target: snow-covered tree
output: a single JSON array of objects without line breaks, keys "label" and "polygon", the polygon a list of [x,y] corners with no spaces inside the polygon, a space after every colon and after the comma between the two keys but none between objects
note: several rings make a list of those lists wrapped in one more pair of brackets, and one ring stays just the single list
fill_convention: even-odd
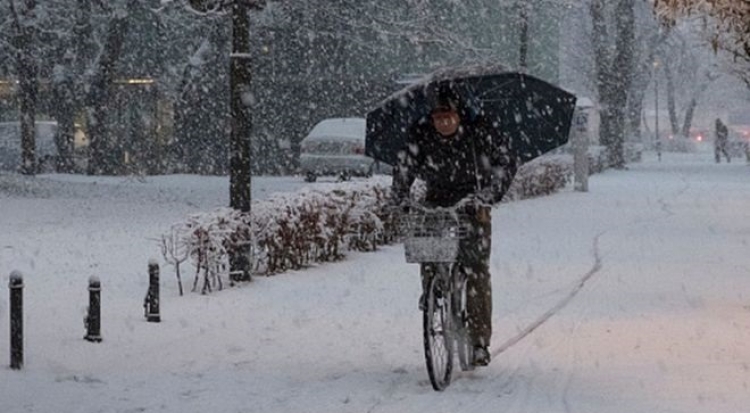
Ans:
[{"label": "snow-covered tree", "polygon": [[625,118],[629,91],[632,83],[634,68],[635,22],[634,0],[592,0],[590,9],[593,25],[592,38],[595,60],[597,87],[600,105],[600,140],[608,149],[610,167],[620,168],[624,166]]},{"label": "snow-covered tree", "polygon": [[655,0],[654,5],[657,12],[669,23],[673,23],[680,17],[697,17],[701,18],[711,43],[715,51],[722,49],[731,55],[735,62],[735,72],[750,86],[750,3],[746,0]]},{"label": "snow-covered tree", "polygon": [[[264,153],[287,150],[293,159],[299,150],[298,143],[315,123],[326,117],[343,116],[361,116],[404,84],[398,83],[411,75],[427,73],[439,67],[470,63],[501,62],[516,70],[522,49],[526,50],[528,71],[554,83],[558,83],[559,16],[569,0],[469,0],[459,1],[449,0],[359,1],[287,0],[269,3],[264,12],[256,16],[251,28],[258,43],[253,45],[254,61],[257,74],[254,86],[259,107],[254,109],[258,120],[253,138],[255,150]],[[528,34],[525,48],[521,47],[518,19],[522,4],[527,17]],[[272,156],[258,156],[259,161],[276,159]]]},{"label": "snow-covered tree", "polygon": [[669,116],[671,132],[672,136],[689,137],[695,111],[703,94],[719,76],[716,66],[716,60],[706,55],[710,52],[702,47],[700,41],[693,36],[694,31],[692,25],[682,24],[673,28],[669,37],[660,49],[659,56],[662,66],[663,77],[666,81],[667,109]]}]

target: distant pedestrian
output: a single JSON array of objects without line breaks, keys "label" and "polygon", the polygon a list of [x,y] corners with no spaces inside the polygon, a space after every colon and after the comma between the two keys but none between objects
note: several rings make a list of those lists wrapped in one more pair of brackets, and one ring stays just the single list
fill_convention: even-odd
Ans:
[{"label": "distant pedestrian", "polygon": [[726,125],[721,121],[718,117],[716,120],[715,140],[714,144],[715,148],[715,159],[716,163],[720,163],[722,153],[726,159],[727,163],[732,162],[728,150],[728,129]]}]

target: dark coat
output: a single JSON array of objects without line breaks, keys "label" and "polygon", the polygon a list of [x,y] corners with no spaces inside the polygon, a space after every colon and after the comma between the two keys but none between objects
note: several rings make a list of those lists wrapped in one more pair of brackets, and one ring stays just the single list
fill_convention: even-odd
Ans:
[{"label": "dark coat", "polygon": [[451,207],[469,195],[476,195],[481,202],[489,204],[499,202],[508,189],[517,170],[517,161],[508,154],[507,136],[493,136],[494,131],[482,118],[477,117],[471,122],[462,115],[461,127],[455,135],[446,138],[439,134],[433,127],[429,117],[423,118],[413,126],[403,156],[394,170],[393,181],[393,190],[396,200],[400,202],[408,199],[410,188],[417,176],[426,182],[426,201],[429,206]]},{"label": "dark coat", "polygon": [[728,138],[728,129],[724,123],[717,119],[716,122],[716,142],[717,146],[723,146],[727,144]]}]

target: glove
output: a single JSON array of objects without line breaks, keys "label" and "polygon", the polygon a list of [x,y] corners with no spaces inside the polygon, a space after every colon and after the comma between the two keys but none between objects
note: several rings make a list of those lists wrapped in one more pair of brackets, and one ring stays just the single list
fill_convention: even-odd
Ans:
[{"label": "glove", "polygon": [[496,194],[492,190],[488,188],[489,189],[484,189],[477,193],[474,201],[477,206],[486,205],[491,205],[495,203]]},{"label": "glove", "polygon": [[400,206],[401,212],[403,215],[407,215],[411,212],[411,208],[409,204],[403,204]]}]

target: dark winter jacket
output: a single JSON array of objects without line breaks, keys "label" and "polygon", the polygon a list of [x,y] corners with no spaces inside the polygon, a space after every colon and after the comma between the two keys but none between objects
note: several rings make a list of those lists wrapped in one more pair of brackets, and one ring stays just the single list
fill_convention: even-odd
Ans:
[{"label": "dark winter jacket", "polygon": [[426,203],[430,206],[451,207],[469,195],[476,195],[481,202],[489,204],[499,202],[508,189],[517,169],[516,161],[507,150],[508,137],[500,135],[478,116],[474,121],[461,120],[462,125],[457,133],[450,137],[444,137],[435,130],[428,116],[417,122],[412,128],[409,140],[399,163],[394,169],[392,190],[397,201],[402,202],[408,199],[411,186],[417,177],[426,182]]},{"label": "dark winter jacket", "polygon": [[721,120],[717,119],[716,122],[716,141],[717,146],[722,146],[726,145],[728,138],[728,128]]}]

